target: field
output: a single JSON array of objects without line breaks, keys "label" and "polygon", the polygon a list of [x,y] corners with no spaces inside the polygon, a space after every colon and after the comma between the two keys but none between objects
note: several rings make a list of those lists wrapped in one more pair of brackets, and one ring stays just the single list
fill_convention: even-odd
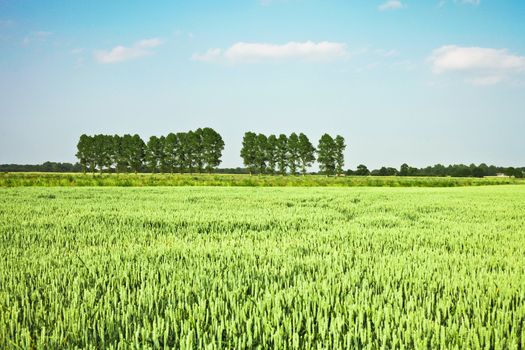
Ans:
[{"label": "field", "polygon": [[295,176],[246,175],[218,174],[102,174],[56,173],[0,173],[0,187],[41,186],[74,186],[78,187],[91,186],[133,187],[154,186],[232,186],[255,187],[281,187],[285,186],[300,187],[360,187],[364,186],[385,187],[448,187],[471,186],[520,184],[525,185],[525,179],[505,178],[469,178],[447,177],[416,177],[386,176],[364,176],[330,177],[319,175]]},{"label": "field", "polygon": [[165,187],[121,188],[24,187],[0,189],[0,348],[110,348],[303,349],[394,348],[525,349],[525,185],[451,188],[329,188]]}]

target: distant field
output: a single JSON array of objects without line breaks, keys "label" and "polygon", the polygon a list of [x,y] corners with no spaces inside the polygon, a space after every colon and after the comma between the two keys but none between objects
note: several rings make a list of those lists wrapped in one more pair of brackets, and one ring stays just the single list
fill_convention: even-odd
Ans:
[{"label": "distant field", "polygon": [[[445,188],[233,188],[215,187],[73,188],[0,188],[0,349],[144,348],[205,349],[396,349],[524,349],[525,341],[525,186]],[[22,175],[35,179],[84,179],[77,175]],[[146,184],[152,179],[189,179],[193,177],[169,177],[136,176]],[[359,179],[327,179],[344,183]],[[123,181],[110,176],[99,181]]]},{"label": "distant field", "polygon": [[318,175],[296,176],[273,176],[265,175],[261,176],[216,174],[100,174],[95,175],[72,173],[0,173],[0,187],[41,186],[127,186],[135,187],[146,186],[250,186],[255,187],[259,186],[276,187],[284,186],[305,187],[344,187],[363,186],[386,187],[449,187],[517,184],[525,184],[525,179],[503,178],[463,178],[441,177],[402,177],[398,176],[386,177],[361,177],[357,176],[343,177],[329,177]]}]

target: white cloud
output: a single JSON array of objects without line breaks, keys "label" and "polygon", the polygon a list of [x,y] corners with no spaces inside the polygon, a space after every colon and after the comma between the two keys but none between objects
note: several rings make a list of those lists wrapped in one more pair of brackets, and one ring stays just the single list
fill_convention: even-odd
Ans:
[{"label": "white cloud", "polygon": [[[466,4],[478,6],[480,4],[480,0],[460,0],[459,2],[463,4]],[[458,0],[456,0],[457,3]]]},{"label": "white cloud", "polygon": [[23,39],[22,43],[25,45],[29,44],[32,42],[43,42],[47,40],[53,33],[48,31],[34,31],[36,32],[32,32]]},{"label": "white cloud", "polygon": [[519,73],[525,73],[525,56],[520,56],[509,53],[507,49],[501,49],[474,47],[461,47],[452,45],[443,46],[434,50],[428,60],[432,64],[432,69],[435,74],[440,74],[450,72],[458,72],[468,74],[474,76],[466,80],[475,85],[489,85],[498,83],[506,79],[509,75]]},{"label": "white cloud", "polygon": [[[481,1],[482,0],[454,0],[452,1],[456,4],[462,4],[476,6],[480,5]],[[438,3],[437,7],[440,8],[441,8],[446,5],[447,1],[448,0],[440,0]]]},{"label": "white cloud", "polygon": [[435,73],[442,73],[448,71],[488,70],[505,71],[525,71],[525,57],[511,54],[505,49],[499,49],[475,47],[461,47],[453,45],[443,46],[434,50],[429,58]]},{"label": "white cloud", "polygon": [[197,53],[192,55],[192,60],[196,61],[207,62],[211,62],[216,61],[221,59],[222,51],[222,50],[217,48],[215,49],[209,49],[206,53],[202,54],[197,54]]},{"label": "white cloud", "polygon": [[491,75],[487,76],[478,77],[467,79],[467,82],[471,83],[472,85],[481,86],[485,86],[494,85],[499,83],[505,80],[505,76],[501,75]]},{"label": "white cloud", "polygon": [[384,3],[378,6],[378,9],[381,11],[392,10],[400,9],[406,6],[400,1],[398,0],[389,0]]},{"label": "white cloud", "polygon": [[117,46],[109,51],[102,50],[94,52],[94,56],[96,61],[100,63],[105,64],[115,63],[138,58],[151,55],[153,54],[152,48],[159,47],[162,43],[161,39],[156,38],[148,39],[141,40],[136,43],[131,47]]},{"label": "white cloud", "polygon": [[342,43],[332,42],[317,42],[308,41],[304,42],[289,42],[285,44],[251,43],[239,42],[224,50],[217,48],[210,49],[204,54],[193,54],[192,59],[198,61],[203,61],[207,62],[224,60],[230,62],[259,62],[263,61],[300,60],[331,60],[340,58],[349,57],[350,55],[346,49],[346,45]]}]

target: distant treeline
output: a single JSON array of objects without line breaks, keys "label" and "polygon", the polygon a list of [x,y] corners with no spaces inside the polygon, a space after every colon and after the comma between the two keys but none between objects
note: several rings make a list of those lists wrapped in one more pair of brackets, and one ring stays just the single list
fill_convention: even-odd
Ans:
[{"label": "distant treeline", "polygon": [[71,172],[74,173],[78,172],[82,172],[82,167],[79,163],[71,164],[73,163],[49,162],[50,161],[39,164],[0,164],[0,172],[58,172],[67,173]]},{"label": "distant treeline", "polygon": [[317,159],[319,165],[320,173],[327,175],[340,175],[344,173],[344,151],[346,147],[344,138],[338,134],[334,139],[329,134],[325,134],[320,138],[317,149],[312,144],[307,136],[301,132],[299,135],[293,133],[289,136],[284,134],[267,136],[263,134],[257,134],[253,132],[246,132],[243,139],[241,153],[240,152],[244,164],[250,173],[267,174],[273,175],[276,174],[284,175],[288,174],[295,175],[299,172],[304,175]]},{"label": "distant treeline", "polygon": [[405,163],[398,169],[391,167],[383,167],[371,171],[364,165],[359,165],[355,171],[350,169],[345,172],[346,175],[367,176],[430,176],[441,177],[445,176],[458,177],[479,177],[503,175],[509,176],[513,176],[517,178],[524,178],[525,167],[518,168],[512,167],[507,167],[489,166],[483,163],[479,165],[472,164],[468,165],[461,164],[457,164],[445,166],[441,164],[419,168],[412,167]]},{"label": "distant treeline", "polygon": [[180,172],[212,172],[221,162],[222,152],[224,148],[224,143],[221,135],[211,128],[200,128],[194,131],[170,133],[166,136],[151,136],[146,144],[138,135],[96,135],[92,136],[82,135],[78,143],[76,154],[83,172],[133,172],[137,173],[146,171],[167,173]]}]

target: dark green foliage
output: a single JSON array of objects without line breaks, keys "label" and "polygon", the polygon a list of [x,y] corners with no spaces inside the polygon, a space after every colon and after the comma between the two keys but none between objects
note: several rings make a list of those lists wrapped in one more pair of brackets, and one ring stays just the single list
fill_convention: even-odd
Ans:
[{"label": "dark green foliage", "polygon": [[398,175],[398,170],[392,167],[382,167],[378,170],[373,170],[371,173],[371,175],[376,176],[394,176]]},{"label": "dark green foliage", "polygon": [[105,169],[109,169],[112,165],[113,151],[113,137],[109,135],[98,134],[93,137],[92,142],[94,154],[94,163],[98,169],[101,174]]},{"label": "dark green foliage", "polygon": [[409,165],[405,163],[401,165],[398,175],[401,176],[414,176],[416,173],[417,169],[409,166]]},{"label": "dark green foliage", "polygon": [[304,176],[306,173],[306,169],[312,165],[315,160],[315,149],[314,147],[306,135],[300,132],[298,143],[299,155],[300,164],[301,168],[301,172]]},{"label": "dark green foliage", "polygon": [[181,146],[180,141],[178,135],[173,133],[169,133],[165,139],[164,148],[164,152],[166,159],[165,163],[168,170],[171,173],[178,171],[180,171],[181,167],[180,157],[181,151]]},{"label": "dark green foliage", "polygon": [[338,134],[334,140],[335,146],[335,151],[336,173],[339,177],[343,172],[344,162],[344,151],[346,148],[345,141],[343,137],[339,135]]},{"label": "dark green foliage", "polygon": [[190,148],[188,144],[188,138],[187,133],[181,132],[176,134],[179,144],[179,150],[177,159],[179,167],[179,172],[182,173],[189,170],[188,164],[192,165],[191,164],[191,158],[189,161],[190,153]]},{"label": "dark green foliage", "polygon": [[140,170],[143,165],[145,153],[146,146],[144,142],[139,135],[136,134],[132,136],[130,141],[129,150],[128,157],[129,155],[129,163],[132,171],[136,173],[140,171]]},{"label": "dark green foliage", "polygon": [[145,154],[145,159],[146,165],[151,172],[154,173],[158,171],[160,166],[161,161],[164,157],[164,147],[163,143],[159,138],[155,136],[151,136],[147,144]]},{"label": "dark green foliage", "polygon": [[257,143],[256,141],[257,135],[252,132],[246,132],[244,136],[242,144],[242,148],[240,154],[243,159],[243,164],[248,170],[250,174],[253,174],[257,168],[257,160],[256,147]]},{"label": "dark green foliage", "polygon": [[191,145],[191,150],[190,157],[192,160],[192,170],[196,170],[198,173],[202,173],[204,168],[204,161],[203,157],[204,153],[204,146],[202,140],[202,129],[200,128],[194,132],[192,131],[188,132],[189,136],[188,142],[189,141]]},{"label": "dark green foliage", "polygon": [[221,162],[222,152],[224,149],[224,142],[220,134],[213,129],[208,127],[202,129],[201,136],[201,140],[203,147],[202,152],[202,156],[203,162],[205,166],[206,171],[210,173],[219,166]]},{"label": "dark green foliage", "polygon": [[292,133],[288,139],[288,166],[290,170],[290,175],[296,175],[297,170],[300,166],[300,151],[299,138],[296,133]]},{"label": "dark green foliage", "polygon": [[[247,132],[244,137],[241,153],[244,163],[250,173],[256,172],[260,174],[275,174],[286,175],[288,168],[291,175],[296,175],[299,171],[305,176],[307,169],[316,161],[315,154],[316,150],[306,135],[302,133],[292,133],[288,138],[285,134],[281,134],[277,138],[274,134],[267,137],[263,134],[256,134],[252,132]],[[343,136],[337,136],[335,140],[325,133],[322,139],[322,148],[320,151],[320,161],[322,171],[330,175],[343,173],[345,144]]]},{"label": "dark green foliage", "polygon": [[185,142],[182,143],[183,147],[184,157],[184,168],[192,174],[198,166],[198,164],[201,162],[197,159],[200,151],[199,138],[198,134],[195,132],[190,130],[190,131],[186,133],[184,138]]},{"label": "dark green foliage", "polygon": [[361,164],[359,165],[358,166],[356,172],[355,170],[355,175],[362,176],[366,176],[370,175],[370,172],[366,166],[362,164]]},{"label": "dark green foliage", "polygon": [[327,134],[323,134],[319,141],[319,144],[317,150],[318,155],[317,160],[318,160],[321,173],[322,173],[328,176],[330,175],[334,175],[336,171],[336,155],[337,157],[336,148],[336,144],[333,138]]},{"label": "dark green foliage", "polygon": [[267,170],[269,174],[275,174],[275,170],[277,163],[277,137],[273,134],[267,137],[267,158],[268,162],[267,166]]},{"label": "dark green foliage", "polygon": [[137,173],[147,170],[153,172],[192,172],[196,170],[201,173],[204,169],[211,173],[221,162],[222,151],[225,147],[221,136],[214,130],[210,128],[198,129],[194,131],[190,131],[186,133],[181,132],[176,134],[171,133],[166,137],[151,136],[147,144],[137,135],[98,135],[92,136],[82,135],[78,142],[76,155],[79,160],[79,165],[84,172],[89,168],[93,173],[97,168],[102,174],[102,171],[119,173],[131,171]]},{"label": "dark green foliage", "polygon": [[281,175],[285,175],[287,171],[288,163],[288,139],[286,135],[282,134],[280,134],[276,142],[276,161],[278,166],[278,170]]},{"label": "dark green foliage", "polygon": [[256,138],[255,147],[255,161],[257,172],[260,174],[265,174],[267,166],[267,137],[263,134],[258,134]]},{"label": "dark green foliage", "polygon": [[82,167],[82,170],[85,174],[89,165],[90,170],[94,172],[94,165],[95,161],[94,154],[93,141],[93,137],[88,136],[84,134],[81,136],[77,145],[77,151],[76,156],[79,160],[79,162]]},{"label": "dark green foliage", "polygon": [[127,172],[129,167],[128,158],[125,152],[127,148],[125,143],[129,141],[130,136],[126,135],[122,137],[118,135],[113,135],[113,162],[115,166],[116,173]]}]

